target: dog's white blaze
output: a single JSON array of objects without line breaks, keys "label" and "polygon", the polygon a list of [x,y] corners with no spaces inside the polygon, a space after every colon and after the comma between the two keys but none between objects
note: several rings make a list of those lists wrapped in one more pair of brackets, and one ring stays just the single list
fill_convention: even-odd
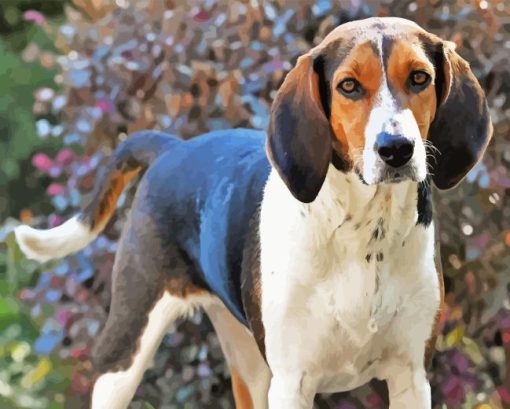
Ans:
[{"label": "dog's white blaze", "polygon": [[42,262],[57,258],[60,258],[80,250],[87,245],[97,237],[97,233],[93,231],[75,216],[61,225],[51,229],[45,230],[35,229],[26,225],[18,226],[14,231],[18,243],[21,249],[27,258]]},{"label": "dog's white blaze", "polygon": [[[434,238],[433,227],[416,226],[417,214],[417,183],[408,181],[397,184],[365,186],[354,173],[342,174],[330,165],[324,185],[315,201],[307,205],[295,200],[276,173],[272,171],[265,189],[260,222],[261,256],[262,315],[265,331],[266,354],[273,376],[269,398],[271,408],[291,404],[304,408],[310,400],[309,394],[350,390],[376,377],[393,379],[401,367],[409,367],[418,384],[410,384],[411,396],[416,397],[418,392],[427,388],[426,379],[417,375],[423,370],[423,357],[426,341],[430,335],[439,302],[439,284],[434,262]],[[380,218],[385,219],[385,238],[368,245]],[[410,407],[427,408],[421,394]],[[385,257],[381,262],[375,261],[379,252]],[[370,251],[371,263],[365,260]]]},{"label": "dog's white blaze", "polygon": [[381,132],[386,131],[390,132],[395,131],[394,126],[395,122],[391,121],[396,111],[396,103],[389,89],[383,60],[382,37],[377,37],[377,46],[381,60],[380,61],[382,72],[382,81],[376,97],[376,102],[369,116],[365,130],[365,147],[363,151],[363,176],[366,182],[370,184],[377,183],[380,176],[380,168],[384,165],[376,152],[375,146],[377,135]]},{"label": "dog's white blaze", "polygon": [[387,77],[383,62],[382,41],[382,37],[377,38],[377,45],[381,59],[381,65],[383,73],[382,77],[382,81],[376,97],[376,102],[370,113],[365,129],[365,147],[362,154],[363,162],[362,172],[365,181],[370,184],[374,184],[380,182],[381,172],[384,164],[375,149],[376,138],[379,133],[384,132],[392,134],[399,134],[414,142],[414,151],[410,163],[415,175],[416,180],[424,180],[427,174],[425,146],[422,140],[420,131],[413,114],[410,109],[400,109],[397,104],[389,88]]},{"label": "dog's white blaze", "polygon": [[142,334],[137,351],[133,358],[131,366],[126,370],[102,374],[96,381],[93,389],[92,400],[92,409],[126,409],[133,397],[146,369],[149,367],[167,329],[177,318],[187,315],[197,306],[206,305],[214,299],[210,296],[195,296],[184,298],[175,297],[165,292],[163,296],[158,300],[148,316],[148,322]]}]

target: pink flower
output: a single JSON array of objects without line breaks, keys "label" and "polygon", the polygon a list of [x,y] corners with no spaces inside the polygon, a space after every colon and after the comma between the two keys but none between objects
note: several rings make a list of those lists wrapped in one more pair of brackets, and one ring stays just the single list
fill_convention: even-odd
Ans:
[{"label": "pink flower", "polygon": [[502,400],[506,403],[510,403],[510,392],[503,386],[501,386],[497,388],[497,391]]},{"label": "pink flower", "polygon": [[100,109],[102,113],[109,113],[113,111],[113,105],[111,101],[107,99],[103,98],[97,100],[95,106]]},{"label": "pink flower", "polygon": [[39,12],[35,10],[27,10],[23,15],[24,20],[29,21],[31,21],[40,26],[42,26],[45,21],[45,19],[44,15]]},{"label": "pink flower", "polygon": [[88,348],[84,347],[80,348],[81,347],[75,347],[77,348],[73,348],[70,352],[70,356],[75,359],[85,359],[89,357],[90,356],[90,352]]},{"label": "pink flower", "polygon": [[55,317],[58,323],[64,328],[73,317],[73,313],[70,311],[62,308],[57,312],[56,317]]},{"label": "pink flower", "polygon": [[62,195],[65,193],[65,187],[60,184],[56,183],[51,183],[48,187],[47,189],[47,193],[49,196],[53,196]]},{"label": "pink flower", "polygon": [[34,167],[43,172],[48,172],[53,166],[53,162],[46,154],[42,153],[37,153],[39,154],[34,155],[32,159],[32,163]]},{"label": "pink flower", "polygon": [[198,12],[193,16],[194,18],[194,19],[200,22],[205,22],[209,20],[210,19],[210,15],[205,11],[204,12],[203,10]]},{"label": "pink flower", "polygon": [[466,395],[466,391],[463,383],[460,377],[452,376],[441,385],[444,401],[449,407],[458,407],[463,402]]},{"label": "pink flower", "polygon": [[64,221],[64,219],[60,216],[53,214],[49,216],[49,223],[52,228],[61,225]]},{"label": "pink flower", "polygon": [[68,148],[63,148],[57,155],[55,159],[57,163],[62,165],[66,165],[73,161],[74,157],[74,153]]}]

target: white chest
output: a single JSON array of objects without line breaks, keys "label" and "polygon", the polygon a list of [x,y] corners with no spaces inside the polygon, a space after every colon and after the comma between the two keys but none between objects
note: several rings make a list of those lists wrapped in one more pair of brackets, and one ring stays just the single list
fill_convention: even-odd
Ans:
[{"label": "white chest", "polygon": [[433,229],[416,226],[416,187],[403,185],[378,187],[364,186],[355,178],[339,177],[334,181],[328,173],[327,182],[316,201],[307,206],[293,200],[284,189],[279,188],[280,181],[276,178],[270,179],[261,213],[261,227],[262,315],[265,327],[267,356],[271,366],[299,365],[317,381],[319,390],[331,392],[350,389],[366,382],[376,375],[392,353],[420,354],[430,333],[439,302],[438,281],[434,265]]}]

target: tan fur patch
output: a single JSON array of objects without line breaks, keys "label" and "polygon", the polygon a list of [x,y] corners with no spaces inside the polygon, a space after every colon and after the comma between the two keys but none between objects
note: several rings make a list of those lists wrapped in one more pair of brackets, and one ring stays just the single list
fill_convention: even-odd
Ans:
[{"label": "tan fur patch", "polygon": [[399,102],[402,108],[411,110],[419,127],[422,139],[426,139],[430,125],[435,115],[437,104],[433,79],[425,89],[418,93],[410,91],[408,87],[408,81],[409,77],[413,71],[424,71],[434,79],[435,73],[434,67],[427,57],[419,44],[412,42],[408,40],[396,39],[389,57],[387,67],[387,77],[393,93]]},{"label": "tan fur patch", "polygon": [[138,167],[134,169],[125,172],[119,171],[115,171],[110,177],[110,181],[108,184],[108,190],[102,195],[98,213],[93,219],[94,221],[94,228],[102,229],[106,223],[107,223],[115,209],[116,203],[118,198],[126,186],[133,178],[139,174],[143,167]]},{"label": "tan fur patch", "polygon": [[248,388],[240,376],[237,372],[234,367],[230,367],[231,375],[232,387],[236,408],[237,409],[253,409],[253,405],[251,397]]},{"label": "tan fur patch", "polygon": [[178,277],[174,277],[166,281],[166,291],[173,296],[181,298],[185,298],[191,295],[204,295],[208,294],[208,292],[192,283],[191,279],[187,275],[183,275]]}]

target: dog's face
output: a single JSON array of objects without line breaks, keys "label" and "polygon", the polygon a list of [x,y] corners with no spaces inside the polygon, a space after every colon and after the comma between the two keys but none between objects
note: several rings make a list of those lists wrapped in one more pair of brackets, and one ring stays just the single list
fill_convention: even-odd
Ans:
[{"label": "dog's face", "polygon": [[383,48],[381,42],[368,40],[352,48],[348,55],[333,72],[331,79],[331,110],[330,123],[335,139],[340,142],[339,146],[343,154],[367,184],[383,182],[397,182],[406,178],[418,181],[424,180],[427,173],[425,143],[430,125],[435,115],[437,103],[434,85],[435,69],[420,45],[407,41],[395,40]]},{"label": "dog's face", "polygon": [[270,159],[293,194],[304,203],[314,200],[323,182],[330,162],[343,171],[355,170],[366,184],[395,183],[405,180],[424,181],[429,174],[439,188],[449,188],[460,181],[481,156],[490,138],[492,129],[484,95],[466,62],[456,54],[452,45],[425,31],[410,21],[394,18],[374,18],[342,25],[327,36],[321,44],[299,59],[297,65],[287,76],[274,102],[267,146]]}]

